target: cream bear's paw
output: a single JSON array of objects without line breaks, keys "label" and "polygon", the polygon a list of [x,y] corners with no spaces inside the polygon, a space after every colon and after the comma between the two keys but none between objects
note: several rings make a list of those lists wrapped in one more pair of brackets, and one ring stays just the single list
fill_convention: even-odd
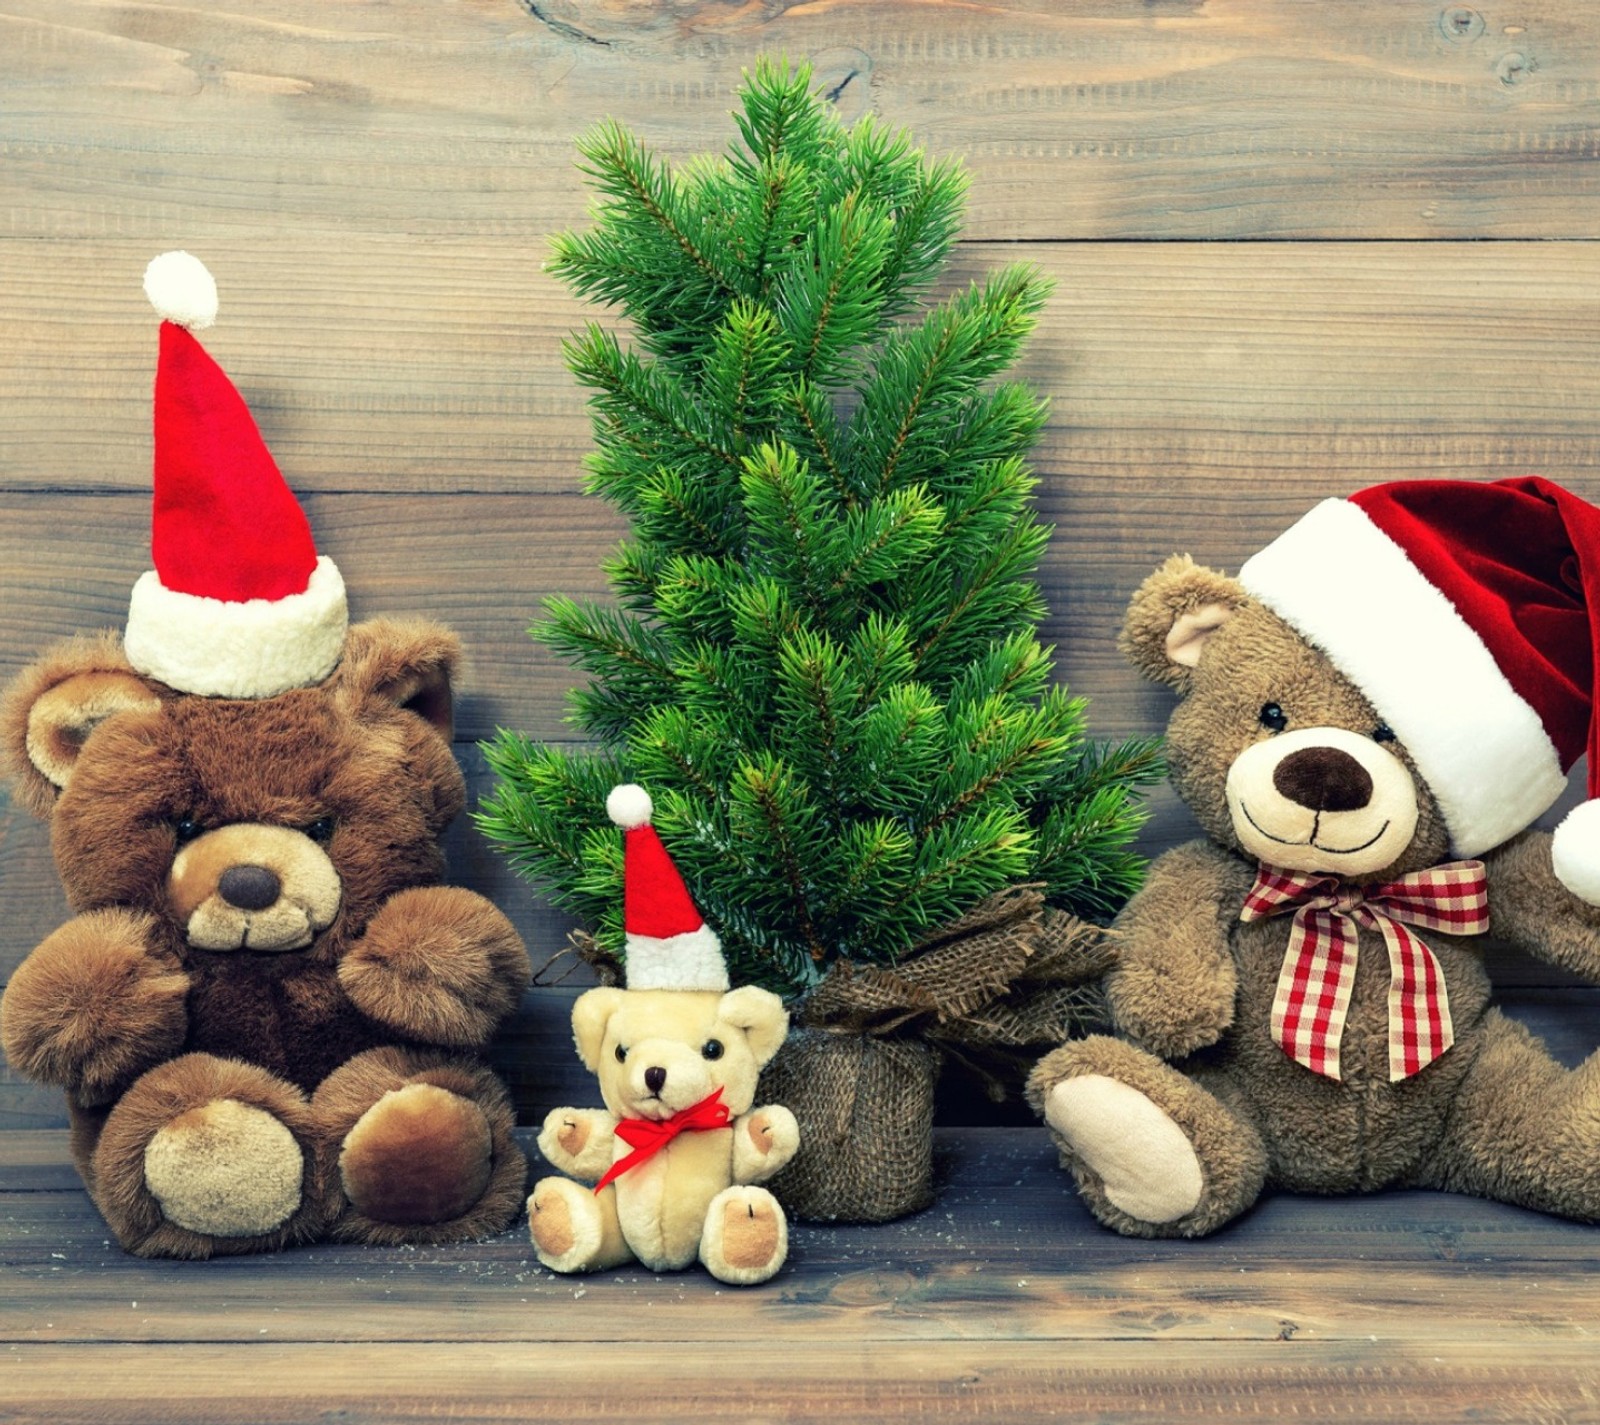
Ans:
[{"label": "cream bear's paw", "polygon": [[788,1242],[787,1221],[781,1205],[766,1189],[750,1186],[734,1186],[720,1192],[708,1207],[699,1256],[709,1272],[720,1281],[736,1285],[753,1285],[770,1279],[786,1261]]}]

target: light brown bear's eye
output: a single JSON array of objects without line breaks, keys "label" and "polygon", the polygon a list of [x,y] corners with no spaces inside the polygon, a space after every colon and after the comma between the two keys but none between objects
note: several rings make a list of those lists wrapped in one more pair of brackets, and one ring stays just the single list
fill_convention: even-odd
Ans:
[{"label": "light brown bear's eye", "polygon": [[325,844],[332,839],[335,828],[334,818],[330,816],[324,816],[311,823],[304,828],[304,834],[311,840],[320,844]]},{"label": "light brown bear's eye", "polygon": [[701,1051],[703,1058],[710,1061],[720,1059],[724,1053],[724,1046],[720,1040],[713,1038],[707,1040]]},{"label": "light brown bear's eye", "polygon": [[1261,725],[1273,732],[1281,732],[1287,727],[1289,720],[1281,706],[1275,702],[1268,702],[1262,706],[1258,715],[1258,719]]},{"label": "light brown bear's eye", "polygon": [[1386,723],[1380,722],[1371,733],[1373,740],[1380,743],[1392,742],[1396,740],[1396,734]]},{"label": "light brown bear's eye", "polygon": [[204,828],[195,818],[184,816],[175,819],[172,824],[175,837],[179,845],[185,844],[195,839],[202,834]]},{"label": "light brown bear's eye", "polygon": [[619,1044],[615,1047],[614,1056],[618,1063],[625,1063],[628,1053],[626,1046]]}]

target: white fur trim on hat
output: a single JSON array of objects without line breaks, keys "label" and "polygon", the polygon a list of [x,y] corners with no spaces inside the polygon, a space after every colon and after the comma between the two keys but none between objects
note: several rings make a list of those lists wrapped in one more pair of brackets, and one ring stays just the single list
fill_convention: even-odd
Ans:
[{"label": "white fur trim on hat", "polygon": [[200,260],[187,252],[179,250],[167,252],[151,260],[146,269],[143,284],[146,295],[161,318],[193,331],[203,330],[213,325],[216,319],[219,303],[217,288],[211,273]]},{"label": "white fur trim on hat", "polygon": [[1320,649],[1362,691],[1405,746],[1438,801],[1458,856],[1476,856],[1527,827],[1558,798],[1567,783],[1557,750],[1533,707],[1516,692],[1483,642],[1444,595],[1358,506],[1341,499],[1325,500],[1244,564],[1239,577],[1246,590]]},{"label": "white fur trim on hat", "polygon": [[320,555],[305,591],[274,600],[261,599],[233,602],[168,590],[153,570],[142,574],[133,587],[124,639],[125,653],[135,669],[182,692],[205,696],[256,699],[321,681],[339,662],[348,625],[345,585],[332,559]]},{"label": "white fur trim on hat", "polygon": [[663,938],[628,933],[625,942],[627,988],[638,989],[728,991],[730,983],[719,939],[707,924],[698,929]]},{"label": "white fur trim on hat", "polygon": [[1590,800],[1579,804],[1560,822],[1553,833],[1551,850],[1554,873],[1564,886],[1585,902],[1600,905],[1600,801]]}]

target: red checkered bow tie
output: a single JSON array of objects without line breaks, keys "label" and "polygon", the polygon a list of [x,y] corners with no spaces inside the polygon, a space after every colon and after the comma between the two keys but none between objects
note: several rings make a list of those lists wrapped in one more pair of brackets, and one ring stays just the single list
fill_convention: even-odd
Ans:
[{"label": "red checkered bow tie", "polygon": [[1381,931],[1388,948],[1391,976],[1388,1004],[1390,1079],[1396,1082],[1412,1075],[1443,1054],[1453,1043],[1453,1029],[1442,971],[1432,951],[1401,922],[1460,935],[1484,934],[1489,924],[1486,872],[1480,860],[1445,863],[1377,886],[1346,887],[1333,877],[1288,871],[1262,864],[1239,918],[1246,922],[1295,911],[1270,1020],[1274,1039],[1290,1057],[1317,1073],[1340,1080],[1339,1047],[1355,977],[1359,925]]}]

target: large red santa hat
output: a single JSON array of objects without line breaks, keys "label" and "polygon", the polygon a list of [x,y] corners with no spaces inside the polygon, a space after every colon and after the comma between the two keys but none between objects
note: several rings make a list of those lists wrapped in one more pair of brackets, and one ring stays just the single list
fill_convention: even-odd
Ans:
[{"label": "large red santa hat", "polygon": [[1600,600],[1600,510],[1548,480],[1529,477],[1482,484],[1462,481],[1395,482],[1323,502],[1242,566],[1244,588],[1318,647],[1361,689],[1408,750],[1440,806],[1458,856],[1475,856],[1529,826],[1564,790],[1567,772],[1587,752],[1589,797],[1556,828],[1555,871],[1566,886],[1588,902],[1600,903],[1600,778],[1595,709]]},{"label": "large red santa hat", "polygon": [[624,905],[626,980],[629,989],[655,989],[728,991],[730,983],[718,936],[704,921],[650,820],[654,809],[647,791],[636,784],[623,784],[611,789],[606,805],[609,818],[624,829]]},{"label": "large red santa hat", "polygon": [[168,252],[149,263],[143,286],[162,321],[154,398],[154,491],[151,546],[154,568],[135,581],[124,637],[125,651],[134,668],[184,693],[235,698],[262,698],[322,680],[339,661],[347,626],[346,589],[333,561],[317,554],[306,517],[280,474],[238,390],[192,334],[213,324],[218,306],[215,283],[203,264],[186,252]]}]

